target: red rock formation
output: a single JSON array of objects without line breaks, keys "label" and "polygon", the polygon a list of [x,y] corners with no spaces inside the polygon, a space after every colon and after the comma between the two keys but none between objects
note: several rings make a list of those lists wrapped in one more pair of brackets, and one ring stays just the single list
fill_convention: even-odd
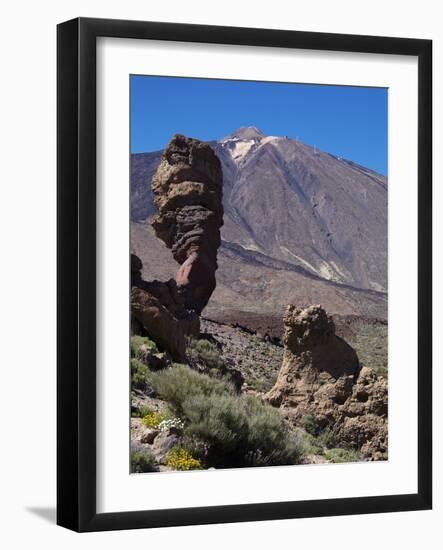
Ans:
[{"label": "red rock formation", "polygon": [[159,166],[152,180],[152,188],[158,212],[151,223],[157,235],[172,251],[174,258],[180,265],[176,278],[177,288],[184,298],[185,307],[200,314],[207,303],[216,285],[215,274],[217,267],[217,251],[220,245],[220,228],[223,223],[222,188],[222,170],[218,158],[209,146],[197,140],[179,135],[175,135],[164,152]]}]

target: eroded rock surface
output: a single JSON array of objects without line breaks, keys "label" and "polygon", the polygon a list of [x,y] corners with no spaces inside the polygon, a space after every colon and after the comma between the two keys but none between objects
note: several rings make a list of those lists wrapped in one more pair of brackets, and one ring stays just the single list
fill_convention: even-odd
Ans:
[{"label": "eroded rock surface", "polygon": [[282,366],[275,385],[266,395],[266,399],[272,404],[281,408],[282,412],[292,423],[299,424],[308,415],[314,416],[319,426],[332,428],[339,438],[361,449],[362,457],[376,459],[386,458],[387,452],[387,385],[384,379],[376,375],[372,369],[360,367],[357,355],[353,348],[335,334],[334,322],[320,305],[312,306],[302,310],[291,305],[287,308],[284,318],[285,327],[283,341],[285,348]]},{"label": "eroded rock surface", "polygon": [[152,190],[158,211],[152,222],[156,234],[172,251],[174,258],[180,265],[176,278],[177,287],[184,300],[185,307],[200,314],[207,303],[216,286],[217,252],[221,242],[220,229],[223,223],[222,188],[223,177],[220,162],[210,146],[197,140],[180,135],[175,135],[164,152],[159,166],[152,179]]},{"label": "eroded rock surface", "polygon": [[174,360],[185,360],[186,342],[188,337],[198,338],[200,333],[200,313],[206,305],[216,285],[215,274],[217,267],[217,251],[220,245],[220,228],[223,222],[222,191],[222,172],[218,158],[209,146],[197,140],[177,135],[170,142],[152,179],[152,188],[158,212],[152,223],[157,236],[172,250],[173,257],[180,265],[176,278],[165,281],[144,281],[141,274],[143,266],[139,256],[131,254],[131,305],[133,329],[146,333],[164,350],[170,353]]}]

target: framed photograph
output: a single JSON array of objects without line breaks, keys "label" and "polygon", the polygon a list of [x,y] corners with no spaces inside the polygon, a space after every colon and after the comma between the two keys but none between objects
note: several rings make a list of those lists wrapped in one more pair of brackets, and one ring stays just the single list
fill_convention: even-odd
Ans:
[{"label": "framed photograph", "polygon": [[416,510],[432,508],[431,291],[432,42],[428,40],[81,18],[58,25],[58,524],[78,532]]}]

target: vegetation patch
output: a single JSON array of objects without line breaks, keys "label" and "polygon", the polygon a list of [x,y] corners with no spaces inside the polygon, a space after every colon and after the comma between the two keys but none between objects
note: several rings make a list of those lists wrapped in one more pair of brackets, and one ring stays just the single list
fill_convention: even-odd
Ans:
[{"label": "vegetation patch", "polygon": [[148,406],[143,404],[141,404],[132,412],[131,416],[137,418],[143,418],[150,413],[152,409]]},{"label": "vegetation patch", "polygon": [[153,455],[148,451],[135,450],[131,454],[131,473],[140,473],[151,472],[156,471],[155,460]]},{"label": "vegetation patch", "polygon": [[153,428],[158,428],[162,423],[173,419],[173,415],[168,411],[161,411],[149,410],[142,419],[143,423],[146,427]]},{"label": "vegetation patch", "polygon": [[219,371],[224,368],[224,362],[219,350],[215,344],[206,339],[190,339],[187,349],[187,357],[191,365],[196,364],[204,365],[207,369],[212,370]]},{"label": "vegetation patch", "polygon": [[148,384],[150,372],[149,368],[143,363],[136,358],[132,358],[130,361],[131,371],[131,384],[133,389],[145,390]]},{"label": "vegetation patch", "polygon": [[339,442],[337,436],[333,430],[329,428],[325,428],[320,434],[318,438],[319,443],[324,447],[328,449],[331,449],[337,446]]},{"label": "vegetation patch", "polygon": [[189,450],[183,447],[174,447],[169,453],[166,460],[166,465],[171,468],[175,470],[181,470],[181,471],[202,469],[204,467],[199,459],[194,457]]},{"label": "vegetation patch", "polygon": [[310,434],[305,434],[304,439],[304,454],[309,455],[324,455],[324,446],[320,443],[318,439]]},{"label": "vegetation patch", "polygon": [[257,392],[264,393],[265,393],[271,389],[273,385],[272,381],[267,380],[269,379],[263,378],[252,378],[248,380],[247,381],[247,387]]},{"label": "vegetation patch", "polygon": [[153,353],[160,353],[155,343],[149,338],[145,336],[133,335],[130,340],[131,352],[131,356],[137,359],[141,359],[144,354],[146,350],[149,350]]},{"label": "vegetation patch", "polygon": [[208,465],[219,467],[236,467],[244,465],[262,465],[295,464],[300,460],[302,444],[289,429],[281,417],[278,411],[254,396],[237,395],[229,383],[197,372],[184,365],[176,365],[152,375],[152,383],[158,394],[170,404],[178,415],[186,419],[185,433],[205,443],[207,447],[206,461]]},{"label": "vegetation patch", "polygon": [[311,414],[309,414],[304,417],[302,421],[302,425],[306,432],[311,435],[315,437],[319,435],[321,428],[315,416]]},{"label": "vegetation patch", "polygon": [[358,462],[360,460],[360,456],[359,452],[354,449],[348,448],[349,449],[339,448],[334,448],[327,450],[324,454],[325,458],[329,461],[336,463],[354,462]]}]

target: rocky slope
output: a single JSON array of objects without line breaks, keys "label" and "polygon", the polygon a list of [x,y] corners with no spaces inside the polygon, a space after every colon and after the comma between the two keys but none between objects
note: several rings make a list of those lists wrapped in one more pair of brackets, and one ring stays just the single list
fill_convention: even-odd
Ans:
[{"label": "rocky slope", "polygon": [[[266,136],[254,127],[240,129],[225,138],[211,144],[221,162],[223,171],[224,217],[222,239],[226,246],[236,246],[241,255],[254,252],[302,269],[305,273],[358,288],[384,292],[387,288],[387,178],[351,162],[320,151],[299,141],[284,137]],[[160,161],[161,152],[131,155],[131,220],[138,222],[144,221],[154,213],[150,180]]]},{"label": "rocky slope", "polygon": [[[237,371],[236,380],[242,381],[239,396],[255,396],[261,400],[274,385],[274,392],[285,394],[277,410],[296,432],[302,452],[298,462],[306,464],[385,459],[387,455],[386,416],[386,380],[376,375],[377,363],[372,352],[382,342],[386,343],[386,324],[369,319],[342,316],[334,318],[335,334],[343,336],[355,346],[355,352],[344,344],[351,357],[349,378],[338,363],[339,375],[336,379],[328,374],[322,376],[318,370],[315,384],[308,385],[315,399],[306,401],[307,391],[298,392],[299,409],[288,402],[295,386],[287,377],[293,369],[302,374],[299,381],[305,391],[307,379],[319,365],[308,362],[300,372],[299,351],[285,337],[286,349],[283,343],[240,326],[236,323],[224,324],[201,318],[201,333],[186,351],[184,361],[198,372],[205,372],[218,379]],[[131,452],[150,456],[153,462],[142,471],[162,471],[175,469],[167,464],[172,448],[189,444],[181,429],[152,426],[153,421],[171,418],[171,403],[157,394],[150,381],[151,373],[167,373],[172,366],[166,355],[152,349],[153,343],[146,345],[143,339],[132,336],[133,357],[147,367],[146,383],[132,382]],[[315,337],[311,339],[309,353],[315,348]],[[327,326],[331,325],[331,319],[327,318]],[[355,366],[356,352],[359,358]],[[337,338],[332,333],[328,338]],[[357,374],[355,383],[353,374]]]}]

